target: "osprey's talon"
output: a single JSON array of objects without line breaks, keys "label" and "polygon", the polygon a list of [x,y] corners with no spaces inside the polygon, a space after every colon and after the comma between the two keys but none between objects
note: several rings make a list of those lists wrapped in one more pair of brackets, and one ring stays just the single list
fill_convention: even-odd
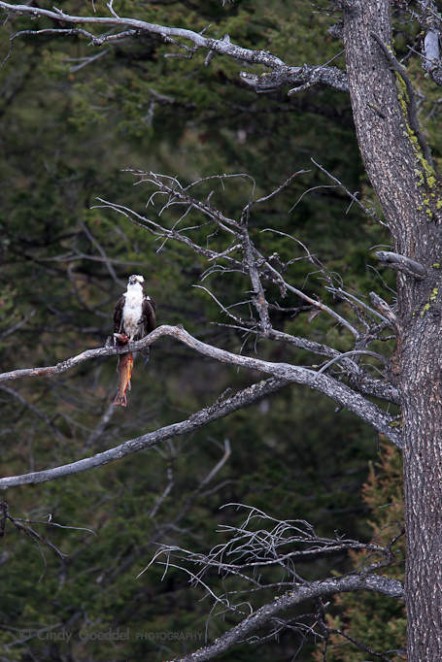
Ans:
[{"label": "osprey's talon", "polygon": [[128,344],[129,340],[129,338],[126,334],[122,333],[114,333],[113,336],[114,340],[114,344],[120,345],[124,345]]}]

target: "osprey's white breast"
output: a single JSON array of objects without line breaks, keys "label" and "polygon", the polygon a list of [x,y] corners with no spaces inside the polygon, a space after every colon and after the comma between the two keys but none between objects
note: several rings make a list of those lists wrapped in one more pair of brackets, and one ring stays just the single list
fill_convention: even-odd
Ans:
[{"label": "osprey's white breast", "polygon": [[123,329],[132,341],[137,334],[142,316],[143,288],[138,284],[134,285],[128,287],[125,296],[125,301],[122,313]]}]

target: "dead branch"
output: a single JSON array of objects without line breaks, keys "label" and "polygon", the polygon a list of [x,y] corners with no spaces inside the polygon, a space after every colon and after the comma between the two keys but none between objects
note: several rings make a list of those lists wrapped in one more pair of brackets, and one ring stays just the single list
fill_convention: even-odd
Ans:
[{"label": "dead branch", "polygon": [[312,582],[299,586],[295,586],[281,596],[276,598],[270,603],[264,605],[210,644],[184,657],[176,658],[172,662],[201,662],[211,659],[225,652],[238,643],[243,641],[256,630],[269,624],[275,616],[292,607],[314,598],[331,596],[335,594],[356,591],[366,591],[379,593],[395,599],[403,599],[404,591],[401,582],[375,574],[359,575],[355,574],[337,578],[333,578]]},{"label": "dead branch", "polygon": [[[115,27],[121,29],[129,29],[146,34],[154,34],[167,41],[178,39],[190,42],[198,48],[202,48],[223,55],[227,55],[237,60],[253,64],[261,64],[272,69],[285,65],[282,60],[265,51],[257,51],[241,47],[224,38],[220,39],[212,39],[191,30],[182,28],[177,28],[150,23],[142,20],[126,17],[119,17],[112,13],[110,17],[84,16],[70,15],[58,9],[50,10],[22,4],[17,5],[5,2],[0,2],[0,8],[9,14],[16,14],[27,15],[33,18],[44,17],[56,23],[79,25],[89,25],[97,27]],[[108,43],[108,35],[94,36],[94,44]]]},{"label": "dead branch", "polygon": [[122,349],[118,347],[104,347],[85,351],[54,366],[37,368],[21,369],[0,374],[0,382],[27,377],[47,376],[59,374],[91,359],[122,353],[139,351],[151,345],[163,336],[170,336],[199,353],[220,362],[267,374],[285,381],[307,386],[326,395],[343,407],[353,412],[379,432],[386,435],[396,446],[401,447],[402,443],[399,433],[390,426],[393,418],[354,390],[336,379],[325,374],[318,374],[315,370],[286,363],[275,363],[252,357],[240,355],[207,344],[193,337],[181,327],[162,325],[140,341],[126,345]]},{"label": "dead branch", "polygon": [[244,84],[258,93],[270,93],[282,87],[291,86],[288,95],[291,96],[319,84],[325,85],[337,90],[348,92],[348,82],[346,73],[337,67],[332,66],[312,65],[304,65],[302,66],[293,67],[285,66],[275,67],[271,73],[265,73],[260,75],[252,74],[248,72],[241,72],[240,75],[241,80]]},{"label": "dead branch", "polygon": [[418,280],[422,280],[427,276],[427,271],[423,265],[416,261],[403,255],[389,251],[377,251],[375,254],[377,258],[384,266],[389,267],[395,270],[398,270]]},{"label": "dead branch", "polygon": [[159,429],[155,431],[127,441],[113,448],[75,462],[49,469],[16,476],[0,478],[0,489],[5,489],[21,485],[41,483],[90,470],[104,465],[145,449],[153,447],[169,439],[189,433],[237,410],[254,403],[286,386],[287,382],[281,379],[270,378],[246,388],[227,398],[197,412],[185,420]]},{"label": "dead branch", "polygon": [[[291,86],[290,95],[319,84],[328,86],[341,91],[348,91],[347,74],[337,67],[325,64],[321,65],[288,66],[283,60],[264,50],[254,50],[239,46],[231,41],[228,34],[219,39],[210,38],[188,29],[160,25],[132,18],[119,16],[113,10],[111,4],[107,4],[111,16],[106,17],[70,15],[59,9],[50,10],[24,4],[14,4],[0,1],[0,9],[10,15],[27,15],[31,18],[44,17],[56,23],[85,26],[89,25],[99,29],[111,27],[119,30],[117,34],[94,34],[84,28],[62,28],[64,34],[82,36],[90,40],[93,45],[100,46],[145,34],[155,35],[167,43],[176,45],[181,48],[185,48],[188,53],[187,57],[192,57],[196,50],[201,49],[209,51],[205,61],[206,66],[210,64],[214,54],[230,57],[242,63],[261,65],[271,70],[270,74],[256,75],[241,71],[240,76],[243,83],[257,92],[269,92],[282,87]],[[16,38],[24,34],[38,36],[39,30],[28,30],[16,33],[12,38]],[[53,34],[59,30],[52,30]]]},{"label": "dead branch", "polygon": [[[212,643],[191,654],[179,659],[183,662],[212,659],[238,643],[250,642],[276,636],[278,632],[287,627],[286,619],[281,620],[279,614],[312,598],[323,598],[338,592],[366,590],[382,593],[396,599],[404,597],[403,585],[399,581],[387,579],[376,572],[383,565],[389,565],[394,559],[390,546],[383,547],[337,536],[328,538],[317,535],[312,525],[304,520],[282,520],[271,516],[261,510],[241,504],[234,503],[223,506],[246,510],[245,519],[238,525],[221,525],[219,531],[227,535],[227,540],[216,545],[207,553],[197,553],[180,547],[167,545],[160,548],[149,563],[138,575],[143,575],[153,564],[164,565],[164,577],[170,568],[181,570],[188,576],[191,584],[200,587],[213,603],[213,610],[219,614],[230,613],[233,618],[242,618],[240,622]],[[298,564],[331,555],[341,555],[355,549],[364,550],[373,561],[359,572],[336,578],[331,578],[310,582],[299,575]],[[224,578],[222,589],[212,590],[211,585],[211,575]],[[261,605],[261,597],[269,591],[276,596],[271,603]],[[307,627],[310,632],[315,632],[315,626],[307,626],[300,622],[293,625],[295,629]],[[251,634],[264,628],[267,633],[255,635],[252,639]],[[378,563],[375,558],[385,559]]]},{"label": "dead branch", "polygon": [[[166,197],[166,202],[159,213],[175,205],[184,204],[188,210],[194,209],[199,211],[212,221],[221,229],[234,237],[234,246],[238,243],[244,247],[243,251],[244,259],[240,260],[234,258],[225,251],[219,252],[198,245],[182,232],[177,231],[176,224],[171,230],[122,205],[116,205],[101,199],[105,206],[125,215],[126,217],[157,235],[176,240],[186,245],[197,253],[211,260],[224,259],[230,267],[239,272],[248,274],[252,280],[252,291],[258,294],[255,300],[261,323],[268,333],[270,329],[264,293],[261,283],[261,277],[275,284],[281,291],[290,292],[321,312],[325,313],[348,330],[355,338],[359,338],[359,331],[352,323],[320,300],[309,295],[290,284],[267,258],[251,244],[251,240],[244,225],[244,221],[251,208],[251,203],[244,208],[240,222],[227,217],[218,209],[214,207],[207,201],[203,202],[188,193],[189,188],[207,180],[199,180],[185,189],[176,178],[167,177],[151,172],[144,173],[140,171],[134,173],[140,178],[139,182],[148,182],[157,188],[157,192]],[[150,204],[154,199],[154,194],[149,199]],[[284,184],[276,190],[277,191],[284,189]]]}]

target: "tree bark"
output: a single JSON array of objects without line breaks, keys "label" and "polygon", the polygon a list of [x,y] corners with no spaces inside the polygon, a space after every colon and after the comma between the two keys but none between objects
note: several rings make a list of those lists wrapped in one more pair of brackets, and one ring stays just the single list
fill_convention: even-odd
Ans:
[{"label": "tree bark", "polygon": [[399,334],[397,352],[400,370],[399,381],[403,419],[405,508],[407,544],[406,597],[408,620],[408,662],[436,662],[442,659],[442,395],[441,275],[439,257],[442,252],[440,232],[440,188],[419,133],[407,78],[394,56],[391,46],[391,21],[389,0],[347,0],[344,10],[345,22],[344,34],[350,92],[358,141],[368,174],[379,198],[398,253],[423,265],[427,274],[422,280],[405,273],[398,273]]}]

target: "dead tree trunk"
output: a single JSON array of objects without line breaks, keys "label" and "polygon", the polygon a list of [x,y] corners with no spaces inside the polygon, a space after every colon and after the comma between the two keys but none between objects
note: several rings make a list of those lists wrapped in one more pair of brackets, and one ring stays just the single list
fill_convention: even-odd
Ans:
[{"label": "dead tree trunk", "polygon": [[426,277],[419,279],[403,272],[398,275],[399,334],[397,351],[404,435],[404,470],[407,552],[406,586],[408,621],[408,662],[436,661],[442,659],[442,388],[441,380],[442,356],[441,314],[442,274],[439,263],[442,250],[440,220],[440,186],[418,126],[412,90],[406,72],[396,59],[391,46],[390,3],[386,0],[349,0],[345,5],[345,44],[351,99],[358,140],[367,171],[381,203],[397,252],[420,263],[425,269]]}]

